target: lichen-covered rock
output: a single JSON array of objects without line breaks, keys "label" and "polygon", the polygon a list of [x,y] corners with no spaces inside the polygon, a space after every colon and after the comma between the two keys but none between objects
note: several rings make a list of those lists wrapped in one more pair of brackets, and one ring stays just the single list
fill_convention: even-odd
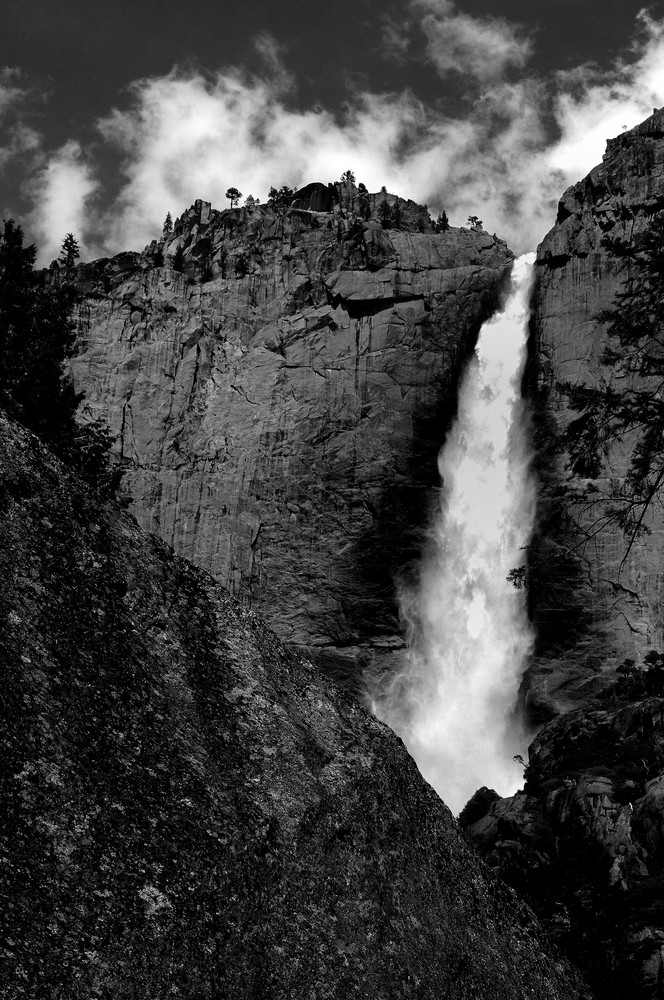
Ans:
[{"label": "lichen-covered rock", "polygon": [[[337,672],[393,656],[403,646],[395,600],[395,576],[416,552],[437,481],[436,454],[456,405],[456,381],[483,319],[495,308],[513,259],[504,243],[478,230],[435,231],[425,209],[390,195],[362,195],[341,185],[339,203],[328,213],[258,207],[217,212],[201,201],[176,222],[173,237],[138,254],[78,268],[80,351],[74,362],[75,385],[86,393],[86,407],[108,422],[127,470],[126,483],[138,521],[217,578],[246,605],[263,614],[283,638]],[[375,215],[386,198],[401,228],[384,228]],[[176,246],[185,246],[183,273],[168,266]],[[160,251],[167,266],[153,266]]]},{"label": "lichen-covered rock", "polygon": [[[612,253],[607,237],[628,242],[645,229],[654,213],[664,209],[664,109],[659,109],[641,125],[608,142],[603,162],[562,195],[556,224],[538,248],[534,327],[539,402],[560,431],[570,419],[565,398],[558,390],[558,383],[598,385],[607,374],[599,361],[606,341],[606,327],[596,319],[600,311],[611,308],[625,278],[620,259]],[[600,668],[615,666],[625,657],[640,658],[651,647],[664,647],[662,627],[664,530],[659,512],[652,512],[648,525],[652,533],[637,540],[625,561],[626,539],[614,522],[604,523],[605,508],[596,500],[626,473],[625,449],[616,443],[606,455],[594,502],[575,511],[590,539],[579,547],[582,535],[568,541],[583,555],[587,567],[578,584],[582,589],[578,603],[586,606],[587,616],[584,640],[565,651],[572,675],[555,669],[553,677],[531,675],[531,698],[553,712],[589,702],[596,692],[591,680]],[[563,613],[556,623],[560,637],[573,631]],[[555,612],[556,594],[550,599]]]},{"label": "lichen-covered rock", "polygon": [[531,913],[483,866],[461,838],[449,811],[422,778],[399,740],[344,692],[286,649],[254,614],[240,608],[208,575],[176,556],[164,543],[140,531],[130,516],[99,502],[29,435],[0,416],[0,668],[2,683],[0,871],[2,878],[0,993],[11,1000],[180,997],[184,1000],[310,1000],[362,998],[565,1000],[588,995],[576,976],[551,949]]}]

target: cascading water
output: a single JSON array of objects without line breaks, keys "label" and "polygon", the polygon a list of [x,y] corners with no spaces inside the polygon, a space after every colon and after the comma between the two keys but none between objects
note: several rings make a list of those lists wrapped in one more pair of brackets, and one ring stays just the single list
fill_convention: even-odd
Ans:
[{"label": "cascading water", "polygon": [[525,360],[530,282],[534,253],[518,258],[512,271],[512,290],[502,312],[483,324],[475,353],[461,385],[458,416],[438,457],[442,500],[420,568],[418,587],[402,595],[402,613],[408,625],[409,646],[403,670],[374,699],[375,712],[402,737],[423,775],[456,813],[479,786],[491,786],[502,795],[512,794],[522,782],[522,768],[512,758],[524,749],[525,735],[515,712],[518,688],[532,647],[532,634],[527,616],[524,593],[506,579],[510,570],[524,562],[522,548],[529,543],[534,521],[535,490],[530,468],[520,384]]}]

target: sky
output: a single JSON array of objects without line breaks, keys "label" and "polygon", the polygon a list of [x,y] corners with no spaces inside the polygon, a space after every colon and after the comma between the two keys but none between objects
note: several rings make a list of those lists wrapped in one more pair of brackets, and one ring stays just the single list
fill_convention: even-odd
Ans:
[{"label": "sky", "polygon": [[336,180],[348,168],[374,192],[382,188],[427,205],[435,217],[444,207],[453,225],[465,225],[468,215],[477,215],[517,253],[533,249],[551,227],[560,194],[601,160],[607,138],[637,124],[664,103],[664,0],[645,5],[641,0],[337,0],[243,0],[20,0],[0,0],[0,218],[16,218],[39,248],[42,265],[57,256],[64,234],[74,232],[86,260],[144,246],[159,235],[168,210],[175,218],[198,198],[226,208],[225,190],[233,186],[264,201],[270,187]]}]

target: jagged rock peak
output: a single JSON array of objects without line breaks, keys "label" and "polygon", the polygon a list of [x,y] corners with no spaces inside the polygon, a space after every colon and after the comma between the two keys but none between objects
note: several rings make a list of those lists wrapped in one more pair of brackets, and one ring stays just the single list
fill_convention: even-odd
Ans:
[{"label": "jagged rock peak", "polygon": [[628,242],[647,225],[648,219],[664,207],[664,109],[654,109],[653,115],[637,126],[608,141],[602,163],[598,165],[582,180],[566,189],[559,203],[555,226],[544,238],[538,249],[538,261],[550,267],[561,265],[573,256],[583,257],[593,252],[600,252],[602,239],[609,233],[614,237],[618,236]]}]

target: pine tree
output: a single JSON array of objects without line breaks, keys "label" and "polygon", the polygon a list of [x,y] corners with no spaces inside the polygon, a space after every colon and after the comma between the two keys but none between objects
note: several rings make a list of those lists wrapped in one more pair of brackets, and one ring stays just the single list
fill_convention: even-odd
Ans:
[{"label": "pine tree", "polygon": [[0,403],[11,415],[39,437],[61,458],[75,468],[97,489],[116,489],[121,474],[110,462],[110,433],[100,420],[80,425],[76,419],[77,409],[83,397],[75,392],[67,363],[75,349],[75,331],[71,316],[73,289],[65,283],[47,284],[42,276],[33,271],[37,248],[33,245],[23,247],[23,230],[11,219],[4,223],[4,230],[0,237]]},{"label": "pine tree", "polygon": [[436,228],[438,232],[444,232],[449,231],[450,227],[449,220],[447,214],[444,209],[439,215],[436,221]]},{"label": "pine tree", "polygon": [[172,233],[173,229],[173,225],[172,218],[170,211],[169,211],[166,216],[163,226],[162,236],[168,236]]},{"label": "pine tree", "polygon": [[392,211],[387,200],[383,200],[378,204],[377,213],[378,217],[383,229],[387,229],[389,227],[392,220]]},{"label": "pine tree", "polygon": [[213,277],[213,270],[209,252],[207,252],[202,255],[201,262],[201,282],[204,283],[211,281]]},{"label": "pine tree", "polygon": [[230,187],[226,192],[225,197],[229,199],[231,208],[236,208],[243,194],[235,187]]},{"label": "pine tree", "polygon": [[292,189],[286,185],[282,185],[281,189],[277,189],[273,186],[270,188],[268,196],[268,206],[273,208],[276,212],[283,211],[289,208],[292,202],[294,193]]},{"label": "pine tree", "polygon": [[652,221],[647,231],[636,236],[631,245],[605,237],[604,246],[625,264],[626,278],[622,291],[617,294],[612,307],[594,318],[607,325],[607,344],[600,359],[605,370],[594,384],[559,383],[558,388],[567,395],[570,407],[579,415],[569,424],[563,439],[570,459],[571,471],[584,479],[601,476],[603,457],[615,443],[622,442],[629,454],[628,467],[623,479],[611,479],[611,491],[601,497],[584,494],[579,499],[591,508],[605,504],[604,517],[620,525],[628,537],[627,554],[638,536],[648,531],[646,514],[664,495],[664,401],[660,389],[664,375],[664,213],[659,213]]},{"label": "pine tree", "polygon": [[183,272],[184,268],[184,246],[180,243],[171,259],[171,262],[173,269],[179,272]]},{"label": "pine tree", "polygon": [[59,260],[62,266],[69,268],[73,267],[77,259],[80,258],[80,249],[77,241],[72,233],[68,233],[63,240]]}]

